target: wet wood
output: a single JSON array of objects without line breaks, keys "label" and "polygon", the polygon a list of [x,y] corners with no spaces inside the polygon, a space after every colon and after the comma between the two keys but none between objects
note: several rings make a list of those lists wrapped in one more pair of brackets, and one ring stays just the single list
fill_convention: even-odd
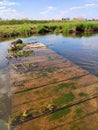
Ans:
[{"label": "wet wood", "polygon": [[[93,124],[94,130],[97,130],[98,126],[98,118],[96,114],[98,110],[98,106],[97,101],[98,95],[97,90],[98,92],[98,78],[95,76],[90,74],[89,72],[74,64],[67,59],[57,54],[53,51],[47,48],[43,47],[39,48],[33,47],[35,54],[34,56],[25,57],[23,58],[19,58],[16,60],[12,59],[11,66],[10,71],[11,69],[11,80],[12,102],[12,110],[11,117],[12,119],[16,117],[16,115],[22,114],[25,110],[29,110],[30,112],[30,117],[28,117],[19,122],[13,123],[14,125],[13,129],[15,130],[19,130],[21,127],[21,130],[50,130],[54,129],[61,130],[71,130],[72,127],[76,125],[76,126],[82,130],[84,130],[84,126],[90,124],[86,128],[91,130]],[[70,111],[65,117],[64,115],[59,118],[49,121],[49,118],[54,115],[53,114],[66,108],[71,110]],[[65,95],[70,93],[74,95],[72,100],[68,100],[66,103],[66,97],[62,98]],[[46,107],[50,104],[51,104],[55,107],[51,110],[50,110]],[[83,111],[83,116],[81,113],[80,117],[77,112],[77,109]],[[60,100],[61,99],[61,103],[58,101],[56,105],[54,101]],[[94,119],[95,118],[97,122],[95,126]],[[92,120],[91,124],[88,123],[91,121],[92,118]],[[47,112],[44,110],[48,109]],[[82,121],[85,120],[85,122]],[[78,123],[76,122],[79,121]]]}]

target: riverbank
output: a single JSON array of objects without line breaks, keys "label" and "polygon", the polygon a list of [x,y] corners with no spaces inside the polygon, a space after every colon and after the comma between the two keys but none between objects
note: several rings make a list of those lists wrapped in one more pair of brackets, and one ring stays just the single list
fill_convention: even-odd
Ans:
[{"label": "riverbank", "polygon": [[[96,118],[96,122],[98,122],[97,114],[98,110],[97,105],[97,99],[98,95],[96,89],[97,91],[98,85],[98,78],[90,74],[85,70],[81,69],[80,67],[75,65],[71,62],[61,56],[57,54],[53,51],[47,48],[32,48],[36,55],[22,58],[20,57],[15,61],[12,60],[11,65],[10,71],[11,73],[11,77],[12,105],[12,110],[11,117],[12,125],[15,130],[19,130],[21,128],[22,130],[29,129],[37,130],[43,129],[48,130],[58,128],[58,129],[67,130],[78,129],[83,130],[90,129],[94,128],[93,129],[97,130],[98,126],[98,123],[94,123]],[[90,124],[88,123],[92,120]]]},{"label": "riverbank", "polygon": [[98,32],[98,21],[36,21],[24,20],[26,21],[21,20],[17,21],[18,20],[2,21],[1,19],[0,24],[0,38],[5,38],[18,36],[25,35],[23,36],[28,36],[38,34],[42,34],[53,33],[57,34],[61,33],[66,35],[67,34],[71,34],[75,33],[73,34],[86,33],[93,33]]}]

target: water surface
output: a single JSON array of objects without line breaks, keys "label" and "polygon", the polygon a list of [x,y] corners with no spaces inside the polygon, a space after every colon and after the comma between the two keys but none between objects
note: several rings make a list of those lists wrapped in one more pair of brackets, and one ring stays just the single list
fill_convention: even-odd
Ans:
[{"label": "water surface", "polygon": [[8,41],[6,42],[0,42],[0,130],[6,130],[8,129],[8,125],[7,123],[9,119],[10,113],[10,72],[8,68],[9,64],[9,62],[6,58],[7,54],[8,54],[8,50],[7,50],[10,44],[10,42]]},{"label": "water surface", "polygon": [[[25,43],[38,42],[44,43],[46,45],[51,49],[58,53],[59,54],[70,60],[76,64],[89,71],[90,73],[95,75],[98,76],[98,36],[97,34],[89,37],[83,37],[85,36],[79,37],[65,37],[61,35],[52,35],[38,36],[34,36],[27,38],[21,38]],[[6,127],[5,122],[7,122],[10,114],[10,98],[9,94],[10,88],[10,71],[8,70],[9,62],[6,58],[6,57],[8,53],[7,49],[9,48],[11,41],[7,41],[3,42],[0,42],[0,130],[5,130],[7,129],[7,125]]]},{"label": "water surface", "polygon": [[98,76],[98,34],[95,35],[87,37],[83,36],[81,37],[65,37],[61,35],[52,35],[42,36],[36,37],[36,36],[28,38],[25,39],[24,37],[23,41],[28,43],[29,42],[36,41],[41,42],[48,46],[48,47],[56,52],[61,55],[67,58],[76,64],[89,71],[90,73],[95,75]]}]

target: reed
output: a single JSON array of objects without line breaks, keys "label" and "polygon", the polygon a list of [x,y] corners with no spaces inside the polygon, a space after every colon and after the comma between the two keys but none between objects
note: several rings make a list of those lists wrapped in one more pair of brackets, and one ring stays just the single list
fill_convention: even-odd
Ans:
[{"label": "reed", "polygon": [[98,21],[81,21],[83,22],[77,21],[62,21],[58,20],[52,21],[54,20],[48,21],[39,21],[33,20],[35,21],[31,20],[9,20],[3,21],[5,20],[0,20],[0,37],[4,37],[2,38],[9,37],[18,36],[23,35],[28,36],[32,34],[38,34],[55,33],[61,33],[66,34],[73,33],[90,32],[94,32],[98,31]]}]

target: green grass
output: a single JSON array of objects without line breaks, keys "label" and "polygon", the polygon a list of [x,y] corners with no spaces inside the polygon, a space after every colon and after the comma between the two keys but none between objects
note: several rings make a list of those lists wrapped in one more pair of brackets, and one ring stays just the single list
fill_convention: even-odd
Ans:
[{"label": "green grass", "polygon": [[60,31],[59,27],[58,29],[57,27],[54,31],[55,34],[58,34]]},{"label": "green grass", "polygon": [[7,21],[1,20],[0,23],[1,27],[0,25],[0,36],[3,37],[7,37],[18,36],[23,35],[28,36],[32,34],[43,34],[51,32],[52,33],[60,33],[58,32],[65,34],[69,33],[71,29],[72,30],[75,30],[76,27],[81,28],[85,31],[84,32],[88,30],[89,33],[90,29],[93,33],[95,28],[97,29],[98,27],[98,21],[65,21],[59,20],[41,21],[25,20],[5,20]]},{"label": "green grass", "polygon": [[48,33],[49,31],[49,27],[41,25],[37,27],[37,33],[42,34]]},{"label": "green grass", "polygon": [[70,109],[66,108],[65,109],[58,111],[52,114],[48,119],[48,121],[51,121],[56,120],[62,117],[67,115],[70,111]]},{"label": "green grass", "polygon": [[26,35],[27,36],[31,34],[31,30],[30,25],[29,27],[26,23],[24,26],[21,26],[16,29],[18,33],[18,34],[22,35]]},{"label": "green grass", "polygon": [[75,97],[72,92],[68,92],[70,93],[63,94],[59,96],[59,97],[54,99],[53,102],[56,106],[61,106],[65,104],[67,104],[72,101],[73,101]]}]

